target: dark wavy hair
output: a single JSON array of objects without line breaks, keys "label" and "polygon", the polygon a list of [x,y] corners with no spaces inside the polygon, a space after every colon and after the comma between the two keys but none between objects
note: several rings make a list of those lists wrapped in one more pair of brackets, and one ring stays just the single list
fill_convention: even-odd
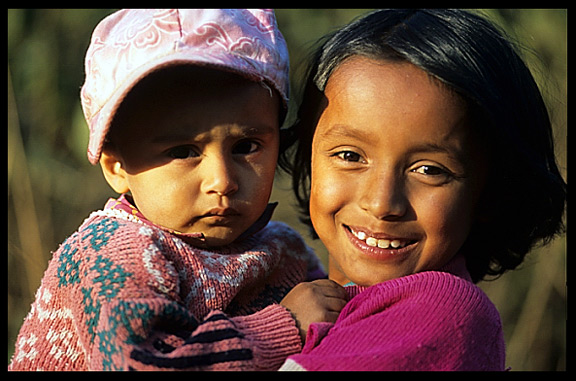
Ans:
[{"label": "dark wavy hair", "polygon": [[555,159],[553,136],[550,119],[544,101],[532,75],[509,38],[491,23],[482,17],[466,10],[381,10],[370,13],[322,39],[311,57],[296,120],[286,133],[295,145],[280,157],[280,166],[292,175],[292,186],[302,213],[302,220],[312,227],[309,215],[309,200],[312,140],[318,119],[323,109],[323,92],[330,76],[343,61],[353,56],[364,56],[376,60],[408,62],[418,67],[459,95],[466,101],[473,125],[490,143],[491,161],[489,177],[483,196],[484,205],[490,206],[488,221],[474,223],[464,247],[468,269],[474,281],[478,282],[487,276],[496,276],[516,267],[523,261],[526,254],[539,242],[548,243],[556,235],[565,231],[563,220],[566,198],[566,184],[560,173]]}]

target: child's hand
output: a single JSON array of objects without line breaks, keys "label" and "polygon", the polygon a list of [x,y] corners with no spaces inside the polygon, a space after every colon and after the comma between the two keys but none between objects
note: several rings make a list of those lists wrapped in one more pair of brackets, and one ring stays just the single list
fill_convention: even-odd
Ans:
[{"label": "child's hand", "polygon": [[291,312],[300,330],[301,339],[304,342],[310,324],[314,322],[335,322],[348,299],[347,293],[343,287],[333,281],[326,279],[321,279],[311,282],[304,282],[297,285],[288,293],[280,303]]}]

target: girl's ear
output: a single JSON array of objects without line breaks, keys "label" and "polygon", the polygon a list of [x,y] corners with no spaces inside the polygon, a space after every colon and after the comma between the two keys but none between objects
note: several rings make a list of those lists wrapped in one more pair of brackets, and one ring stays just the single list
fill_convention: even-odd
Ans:
[{"label": "girl's ear", "polygon": [[104,176],[108,183],[117,193],[122,194],[128,192],[129,188],[127,179],[127,175],[123,167],[119,154],[110,150],[103,150],[100,160],[100,163]]}]

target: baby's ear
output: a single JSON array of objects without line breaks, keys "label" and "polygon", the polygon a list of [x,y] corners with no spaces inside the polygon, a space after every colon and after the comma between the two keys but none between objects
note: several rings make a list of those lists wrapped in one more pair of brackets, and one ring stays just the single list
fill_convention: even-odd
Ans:
[{"label": "baby's ear", "polygon": [[110,186],[114,189],[114,191],[120,194],[125,193],[129,191],[128,183],[126,173],[122,166],[122,162],[119,154],[111,150],[103,150],[100,160],[100,164],[105,178]]}]

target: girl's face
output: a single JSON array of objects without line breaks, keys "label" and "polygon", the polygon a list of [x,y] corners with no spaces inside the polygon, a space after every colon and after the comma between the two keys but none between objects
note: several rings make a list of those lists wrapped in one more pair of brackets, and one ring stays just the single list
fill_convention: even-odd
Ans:
[{"label": "girl's face", "polygon": [[331,76],[325,90],[327,104],[320,118],[313,138],[310,213],[314,228],[329,252],[329,277],[341,284],[351,282],[366,286],[422,271],[439,269],[455,255],[466,239],[475,218],[477,202],[480,196],[487,170],[485,155],[466,117],[466,107],[461,99],[439,84],[420,69],[408,63],[391,63],[354,56],[342,63]]},{"label": "girl's face", "polygon": [[113,135],[113,142],[118,148],[117,163],[122,179],[120,192],[130,190],[137,208],[152,222],[183,233],[203,232],[208,246],[219,246],[231,243],[260,217],[267,205],[272,188],[278,153],[279,137],[279,99],[260,84],[214,70],[204,69],[195,80],[180,84],[176,81],[174,85],[154,93],[144,93],[133,99],[117,125],[122,127]]}]

